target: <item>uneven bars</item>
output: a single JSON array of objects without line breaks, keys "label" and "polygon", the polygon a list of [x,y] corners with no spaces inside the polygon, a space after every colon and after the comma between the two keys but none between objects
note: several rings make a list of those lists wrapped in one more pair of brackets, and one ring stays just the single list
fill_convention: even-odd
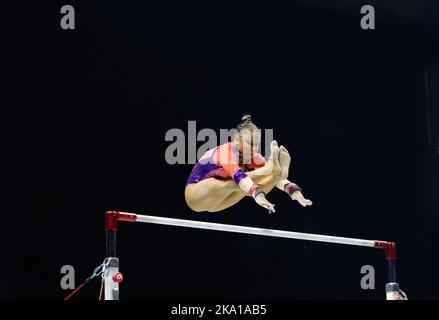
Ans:
[{"label": "uneven bars", "polygon": [[377,240],[369,240],[352,238],[296,232],[281,230],[260,228],[216,223],[162,217],[115,211],[106,211],[106,218],[107,260],[115,264],[108,268],[106,283],[109,283],[108,290],[106,285],[106,292],[110,289],[111,293],[104,295],[109,299],[118,299],[118,290],[117,281],[109,275],[118,273],[118,261],[116,257],[116,233],[118,225],[118,221],[139,222],[155,224],[176,226],[200,229],[221,231],[284,238],[331,243],[358,246],[377,248],[385,250],[385,255],[388,265],[387,275],[388,281],[386,286],[387,300],[396,300],[400,293],[399,287],[396,281],[396,246],[394,242]]},{"label": "uneven bars", "polygon": [[332,243],[359,246],[371,247],[385,249],[387,258],[396,258],[395,242],[375,240],[369,240],[350,238],[306,233],[260,228],[234,225],[179,219],[145,215],[140,215],[132,213],[113,211],[108,211],[106,215],[106,226],[107,230],[117,230],[117,221],[139,222],[164,225],[168,225],[200,229],[221,231],[248,234],[294,239],[312,241]]}]

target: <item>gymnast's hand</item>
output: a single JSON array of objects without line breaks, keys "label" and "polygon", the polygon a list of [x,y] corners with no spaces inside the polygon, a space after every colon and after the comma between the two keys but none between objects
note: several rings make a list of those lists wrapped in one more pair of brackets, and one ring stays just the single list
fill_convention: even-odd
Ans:
[{"label": "gymnast's hand", "polygon": [[275,212],[274,205],[275,204],[270,203],[265,197],[265,193],[263,192],[259,192],[254,198],[256,202],[256,203],[265,208],[268,209],[269,213],[270,214]]},{"label": "gymnast's hand", "polygon": [[310,200],[305,198],[302,193],[301,191],[297,190],[291,194],[291,198],[294,200],[297,200],[303,207],[310,206],[314,203]]}]

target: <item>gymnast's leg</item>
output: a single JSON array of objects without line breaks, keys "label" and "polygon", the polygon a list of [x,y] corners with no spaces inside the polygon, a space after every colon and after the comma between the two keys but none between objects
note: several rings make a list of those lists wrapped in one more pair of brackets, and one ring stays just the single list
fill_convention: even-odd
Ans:
[{"label": "gymnast's leg", "polygon": [[[187,205],[194,211],[199,212],[207,211],[211,212],[220,211],[233,205],[246,196],[246,195],[233,180],[222,180],[214,178],[208,178],[197,183],[187,184],[185,191],[185,197]],[[278,158],[279,154],[279,149],[275,143],[272,149],[270,158],[264,166],[253,171],[245,173],[256,183],[260,185],[263,191],[267,193],[272,189],[281,178],[281,170]]]}]

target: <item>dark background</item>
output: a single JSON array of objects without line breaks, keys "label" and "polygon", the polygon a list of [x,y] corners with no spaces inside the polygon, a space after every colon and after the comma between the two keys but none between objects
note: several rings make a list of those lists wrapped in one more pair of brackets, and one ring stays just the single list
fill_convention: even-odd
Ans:
[{"label": "dark background", "polygon": [[[61,299],[69,293],[59,287],[62,265],[75,266],[77,286],[105,257],[104,211],[117,210],[162,216],[369,239],[393,240],[397,243],[399,256],[397,274],[402,289],[413,299],[438,299],[437,254],[439,163],[437,155],[439,112],[438,4],[433,1],[282,1],[73,1],[27,6],[9,25],[5,58],[8,95],[3,154],[6,186],[3,227],[2,282],[1,299]],[[372,249],[142,224],[121,223],[118,234],[118,255],[125,278],[120,290],[122,299],[201,299],[384,299],[385,268],[383,252]],[[233,128],[245,112],[251,112],[255,123],[262,128],[274,129],[274,138],[289,149],[293,157],[291,176],[315,205],[305,209],[280,192],[269,193],[268,199],[276,204],[277,213],[270,216],[249,198],[220,213],[194,213],[184,204],[184,185],[193,165],[168,165],[164,159],[167,129],[179,128],[186,132],[189,119],[197,121],[197,128]],[[61,31],[59,10],[66,3],[76,8],[76,30]],[[360,29],[360,7],[366,4],[375,5],[377,30]],[[360,286],[362,265],[374,265],[376,272],[376,290],[363,291]],[[76,299],[96,299],[99,284],[96,280],[77,294]]]}]

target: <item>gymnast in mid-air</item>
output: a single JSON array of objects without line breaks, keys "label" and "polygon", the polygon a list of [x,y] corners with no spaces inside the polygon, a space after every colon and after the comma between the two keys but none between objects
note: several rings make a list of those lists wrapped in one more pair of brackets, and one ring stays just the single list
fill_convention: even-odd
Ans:
[{"label": "gymnast in mid-air", "polygon": [[235,136],[232,138],[232,142],[228,142],[206,152],[194,167],[186,183],[185,192],[185,199],[188,206],[195,212],[217,212],[233,206],[246,196],[251,196],[257,204],[265,208],[271,213],[275,212],[275,205],[266,200],[266,195],[275,187],[287,193],[291,199],[296,200],[304,207],[312,205],[312,201],[304,197],[301,188],[296,184],[288,180],[289,169],[291,160],[288,150],[283,146],[279,146],[275,140],[270,144],[271,153],[267,161],[258,151],[261,139],[260,129],[252,122],[251,115],[245,114],[242,118],[242,122],[238,124]]}]

